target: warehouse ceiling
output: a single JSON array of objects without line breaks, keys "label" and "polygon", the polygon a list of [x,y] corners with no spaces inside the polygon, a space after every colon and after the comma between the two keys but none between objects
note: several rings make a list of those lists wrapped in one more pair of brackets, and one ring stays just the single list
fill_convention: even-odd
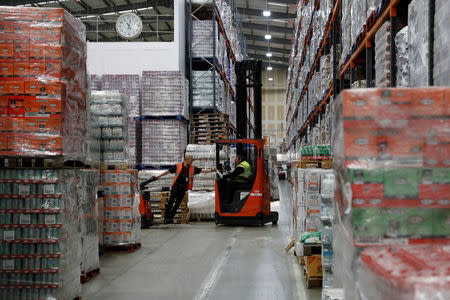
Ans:
[{"label": "warehouse ceiling", "polygon": [[[41,7],[62,7],[85,23],[87,32],[87,40],[92,41],[124,41],[117,34],[115,28],[115,20],[121,13],[132,12],[137,13],[143,21],[144,27],[142,33],[136,41],[149,41],[168,42],[173,41],[174,37],[173,31],[174,25],[173,13],[174,9],[173,0],[7,0],[10,4]],[[288,64],[296,10],[296,0],[229,0],[234,1],[239,11],[243,26],[243,31],[247,41],[247,49],[249,57],[263,60],[266,66],[270,63],[274,68],[287,69]],[[269,17],[263,16],[263,11],[267,9],[272,13]],[[264,38],[268,32],[272,37],[269,41]],[[269,59],[265,54],[270,51],[274,55]]]}]

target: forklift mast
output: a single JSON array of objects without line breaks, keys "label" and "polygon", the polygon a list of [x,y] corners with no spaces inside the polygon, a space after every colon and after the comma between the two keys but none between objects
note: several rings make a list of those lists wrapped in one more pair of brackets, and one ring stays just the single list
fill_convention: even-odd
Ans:
[{"label": "forklift mast", "polygon": [[[262,139],[262,100],[261,96],[262,88],[262,60],[245,60],[240,62],[236,62],[236,113],[236,119],[237,139]],[[252,112],[249,103],[251,94],[253,95],[254,117],[255,122],[253,136],[251,135],[251,131],[249,126],[251,118],[249,117]],[[245,153],[243,150],[244,145],[238,145],[237,149],[238,153]],[[248,153],[246,153],[248,159]]]}]

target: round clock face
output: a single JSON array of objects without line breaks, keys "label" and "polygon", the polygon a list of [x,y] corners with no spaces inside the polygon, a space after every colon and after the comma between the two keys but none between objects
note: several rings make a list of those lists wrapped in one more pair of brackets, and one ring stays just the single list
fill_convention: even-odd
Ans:
[{"label": "round clock face", "polygon": [[133,13],[128,13],[120,15],[116,21],[116,30],[117,32],[122,38],[127,39],[133,39],[139,36],[142,31],[143,26],[142,21],[139,16]]}]

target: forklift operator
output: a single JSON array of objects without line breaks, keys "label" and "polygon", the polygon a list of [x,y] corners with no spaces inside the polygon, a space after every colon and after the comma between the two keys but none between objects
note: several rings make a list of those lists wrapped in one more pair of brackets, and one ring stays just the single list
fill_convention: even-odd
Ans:
[{"label": "forklift operator", "polygon": [[235,190],[240,189],[248,189],[249,187],[250,181],[252,174],[251,166],[245,159],[243,155],[237,153],[235,161],[236,166],[234,171],[228,174],[224,175],[218,172],[217,172],[219,179],[225,179],[226,195],[227,195],[225,201],[230,203],[233,202],[233,197]]}]

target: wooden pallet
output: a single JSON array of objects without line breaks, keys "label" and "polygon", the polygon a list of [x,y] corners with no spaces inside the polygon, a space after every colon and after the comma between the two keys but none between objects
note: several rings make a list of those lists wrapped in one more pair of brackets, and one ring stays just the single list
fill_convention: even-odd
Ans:
[{"label": "wooden pallet", "polygon": [[0,168],[21,169],[27,169],[31,168],[42,169],[49,169],[72,168],[89,168],[83,161],[67,160],[61,156],[59,157],[51,157],[53,158],[45,157],[0,157]]},{"label": "wooden pallet", "polygon": [[333,166],[332,160],[302,160],[301,162],[300,160],[297,166],[299,168],[316,168],[331,169]]},{"label": "wooden pallet", "polygon": [[103,245],[104,252],[111,252],[130,253],[134,252],[137,250],[141,248],[141,243],[130,243],[132,244],[114,245]]},{"label": "wooden pallet", "polygon": [[304,268],[304,275],[306,286],[309,289],[315,287],[321,287],[322,285],[322,281],[323,277],[321,276],[309,276],[307,271],[306,270],[305,266]]},{"label": "wooden pallet", "polygon": [[208,222],[215,221],[215,217],[214,213],[198,213],[194,214],[191,214],[190,219],[197,222]]},{"label": "wooden pallet", "polygon": [[86,283],[96,276],[100,273],[100,268],[98,268],[87,272],[83,272],[80,276],[80,280],[82,284],[85,283]]}]

